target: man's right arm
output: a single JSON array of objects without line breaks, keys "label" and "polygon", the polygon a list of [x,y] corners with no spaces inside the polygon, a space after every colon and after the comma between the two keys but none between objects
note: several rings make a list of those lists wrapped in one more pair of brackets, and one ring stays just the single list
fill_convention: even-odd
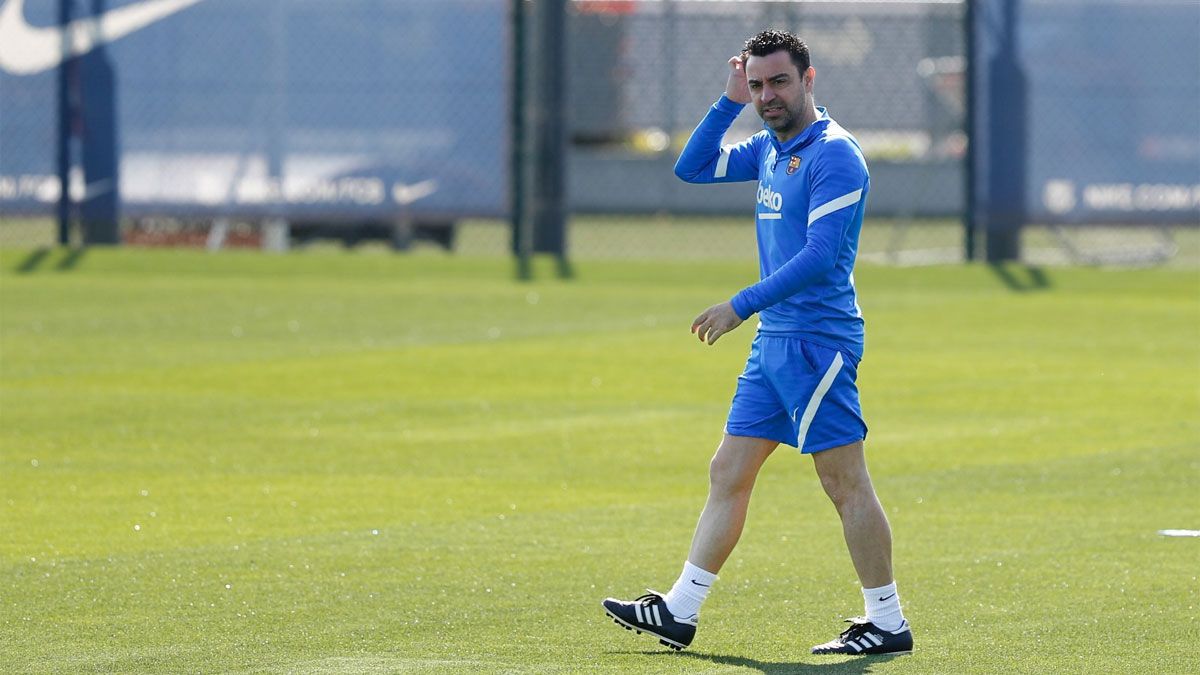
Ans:
[{"label": "man's right arm", "polygon": [[752,100],[745,69],[746,53],[728,59],[729,71],[725,93],[713,106],[689,139],[675,166],[675,174],[685,181],[692,183],[728,182],[754,180],[758,175],[758,148],[753,137],[738,144],[722,147],[720,142],[744,106]]},{"label": "man's right arm", "polygon": [[753,137],[737,144],[721,146],[725,134],[744,106],[723,95],[711,108],[689,139],[675,166],[675,174],[686,182],[693,183],[731,182],[753,180],[758,177],[758,150]]}]

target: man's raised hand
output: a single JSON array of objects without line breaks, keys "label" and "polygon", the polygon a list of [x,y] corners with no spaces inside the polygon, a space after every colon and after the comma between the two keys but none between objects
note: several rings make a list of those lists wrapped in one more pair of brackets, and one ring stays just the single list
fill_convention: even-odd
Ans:
[{"label": "man's raised hand", "polygon": [[747,81],[747,77],[745,69],[746,53],[742,53],[729,59],[730,72],[728,78],[725,91],[725,96],[736,103],[747,104],[751,102],[751,97]]}]

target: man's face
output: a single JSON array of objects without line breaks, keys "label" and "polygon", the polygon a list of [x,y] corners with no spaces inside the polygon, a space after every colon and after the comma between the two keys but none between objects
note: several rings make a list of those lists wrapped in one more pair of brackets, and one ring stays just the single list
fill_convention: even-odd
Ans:
[{"label": "man's face", "polygon": [[804,111],[812,106],[811,90],[813,70],[811,66],[806,73],[800,73],[787,51],[777,51],[765,56],[749,56],[745,64],[747,79],[753,104],[761,118],[778,135],[787,135],[801,130],[795,127],[805,118]]}]

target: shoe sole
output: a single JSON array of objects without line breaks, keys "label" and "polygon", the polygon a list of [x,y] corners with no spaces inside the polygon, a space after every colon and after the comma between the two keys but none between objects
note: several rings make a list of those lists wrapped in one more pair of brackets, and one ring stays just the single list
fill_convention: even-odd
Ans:
[{"label": "shoe sole", "polygon": [[836,651],[816,652],[817,651],[810,652],[814,655],[837,655],[860,656],[891,656],[912,655],[913,649],[903,651],[881,652],[866,653],[862,652],[844,652]]},{"label": "shoe sole", "polygon": [[682,651],[686,646],[672,640],[645,628],[634,626],[626,622],[605,608],[605,612],[608,617],[612,618],[615,623],[623,627],[627,630],[632,630],[639,634],[643,632],[659,639],[659,643],[676,651]]}]

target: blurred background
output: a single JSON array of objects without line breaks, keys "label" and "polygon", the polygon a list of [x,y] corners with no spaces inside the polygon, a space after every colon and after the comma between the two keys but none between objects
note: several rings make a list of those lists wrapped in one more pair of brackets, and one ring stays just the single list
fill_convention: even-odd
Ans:
[{"label": "blurred background", "polygon": [[[976,259],[1073,264],[1200,264],[1200,4],[1192,0],[929,0],[768,2],[725,0],[254,0],[1,0],[0,5],[0,246],[102,245],[289,248],[330,245],[442,250],[462,254],[572,259],[753,258],[752,186],[688,186],[670,170],[687,136],[723,88],[728,60],[752,34],[768,26],[793,31],[809,43],[818,73],[817,101],[862,141],[874,180],[860,257],[883,264],[932,264]],[[762,128],[749,107],[728,134],[733,142]]]}]

